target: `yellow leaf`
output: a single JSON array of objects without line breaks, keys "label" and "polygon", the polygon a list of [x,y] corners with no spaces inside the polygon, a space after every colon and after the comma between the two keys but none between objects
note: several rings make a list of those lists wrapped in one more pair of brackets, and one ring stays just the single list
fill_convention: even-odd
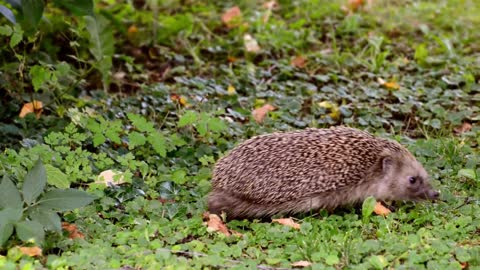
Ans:
[{"label": "yellow leaf", "polygon": [[230,95],[234,95],[236,94],[236,90],[234,86],[233,85],[229,85],[227,89],[228,94]]},{"label": "yellow leaf", "polygon": [[295,229],[300,229],[300,224],[294,222],[292,218],[282,218],[280,219],[272,219],[272,222],[276,222],[283,225],[291,227]]},{"label": "yellow leaf", "polygon": [[37,256],[41,256],[42,254],[42,249],[36,246],[32,247],[19,247],[20,252],[25,255],[32,257]]},{"label": "yellow leaf", "polygon": [[330,111],[330,113],[329,114],[332,119],[337,120],[340,118],[340,112],[339,108],[337,104],[326,101],[325,101],[318,103],[318,107],[319,106],[326,109]]},{"label": "yellow leaf", "polygon": [[391,211],[380,203],[381,202],[377,202],[375,205],[374,212],[375,214],[385,216],[391,213]]},{"label": "yellow leaf", "polygon": [[398,90],[400,87],[398,83],[394,81],[390,81],[388,82],[382,79],[383,78],[378,78],[378,83],[388,89],[391,89]]},{"label": "yellow leaf", "polygon": [[24,118],[27,114],[31,113],[35,113],[37,119],[39,119],[41,114],[43,110],[43,105],[41,101],[33,100],[33,102],[25,103],[23,106],[19,115],[20,118]]}]

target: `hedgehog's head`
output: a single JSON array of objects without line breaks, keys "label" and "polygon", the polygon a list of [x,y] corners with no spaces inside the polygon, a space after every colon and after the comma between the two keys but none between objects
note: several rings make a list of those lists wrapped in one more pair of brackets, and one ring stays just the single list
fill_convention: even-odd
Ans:
[{"label": "hedgehog's head", "polygon": [[421,164],[407,151],[401,151],[394,153],[389,153],[381,157],[378,165],[381,167],[380,180],[375,196],[378,199],[404,200],[439,199],[439,192],[433,189],[430,183],[428,174]]}]

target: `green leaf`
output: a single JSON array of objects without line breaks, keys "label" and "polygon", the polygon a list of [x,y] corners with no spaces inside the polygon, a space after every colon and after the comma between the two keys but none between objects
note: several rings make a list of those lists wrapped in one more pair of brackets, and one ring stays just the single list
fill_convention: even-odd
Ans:
[{"label": "green leaf", "polygon": [[70,187],[70,182],[68,179],[67,175],[65,174],[59,169],[49,164],[45,164],[45,168],[47,176],[47,180],[48,184],[52,185],[58,188],[62,188],[62,189]]},{"label": "green leaf", "polygon": [[380,255],[376,255],[371,257],[370,257],[368,261],[374,268],[375,269],[383,269],[388,266],[388,262],[386,258],[384,256]]},{"label": "green leaf", "polygon": [[136,146],[140,146],[145,144],[146,140],[145,136],[143,134],[137,132],[133,132],[128,135],[129,142],[129,149],[132,149],[136,147]]},{"label": "green leaf", "polygon": [[29,216],[32,220],[36,221],[41,224],[47,230],[49,230],[57,232],[61,232],[61,220],[57,213],[54,212],[50,210],[39,208],[41,207],[36,207]]},{"label": "green leaf", "polygon": [[23,212],[22,208],[6,208],[0,211],[0,224],[14,223],[18,221],[19,221],[22,216]]},{"label": "green leaf", "polygon": [[375,198],[371,196],[369,196],[369,197],[365,199],[362,205],[362,214],[364,221],[368,220],[368,219],[374,211],[375,205],[377,202]]},{"label": "green leaf", "polygon": [[44,8],[44,1],[42,0],[22,0],[21,4],[22,8],[23,18],[24,25],[25,25],[27,30],[32,30],[32,31],[36,29],[42,17]]},{"label": "green leaf", "polygon": [[104,143],[106,140],[105,136],[101,133],[95,133],[93,137],[94,148],[95,147],[96,147]]},{"label": "green leaf", "polygon": [[477,176],[475,170],[473,169],[462,169],[458,171],[458,175],[461,176],[474,180],[477,180]]},{"label": "green leaf", "polygon": [[172,181],[178,184],[182,184],[186,182],[186,173],[185,171],[180,169],[181,170],[176,170],[172,175]]},{"label": "green leaf", "polygon": [[197,118],[197,113],[193,111],[188,111],[183,115],[181,117],[178,123],[178,127],[183,127],[187,125],[190,125],[196,122],[198,117]]},{"label": "green leaf", "polygon": [[128,118],[137,129],[142,132],[146,132],[150,133],[155,132],[155,129],[153,123],[149,122],[142,116],[136,114],[130,113],[128,113],[127,116]]},{"label": "green leaf", "polygon": [[121,139],[118,133],[118,131],[110,127],[110,128],[105,131],[105,136],[113,142],[117,144],[121,144]]},{"label": "green leaf", "polygon": [[79,190],[75,189],[67,189],[63,190],[57,189],[49,191],[39,200],[39,206],[45,209],[48,209],[60,211],[66,211],[71,210],[82,207],[92,202],[96,197],[84,191]]},{"label": "green leaf", "polygon": [[17,222],[21,219],[23,210],[21,209],[23,208],[7,208],[0,211],[0,246],[2,246],[9,238],[12,235],[13,231],[13,224]]},{"label": "green leaf", "polygon": [[19,190],[17,188],[7,175],[4,175],[4,176],[0,184],[0,208],[22,208],[23,204]]},{"label": "green leaf", "polygon": [[339,263],[339,259],[337,255],[333,254],[328,255],[325,259],[326,261],[327,266],[328,265],[334,265]]},{"label": "green leaf", "polygon": [[227,127],[224,122],[220,119],[215,117],[212,117],[208,119],[208,126],[211,131],[219,133],[219,132],[224,131]]},{"label": "green leaf", "polygon": [[160,156],[165,157],[166,157],[166,141],[164,136],[158,132],[157,132],[150,134],[147,139],[154,149]]},{"label": "green leaf", "polygon": [[90,51],[97,61],[101,61],[107,57],[112,57],[114,53],[114,45],[113,32],[106,19],[101,16],[86,16],[85,19],[87,27],[87,31],[89,32],[90,42]]},{"label": "green leaf", "polygon": [[[9,36],[13,33],[13,31],[11,27],[7,25],[4,25],[0,26],[0,35]],[[0,7],[1,9],[1,5]]]},{"label": "green leaf", "polygon": [[54,0],[55,5],[66,8],[67,9],[75,15],[78,16],[84,16],[88,15],[93,16],[93,10],[94,6],[92,0]]},{"label": "green leaf", "polygon": [[9,223],[7,223],[5,224],[0,222],[0,246],[3,246],[8,239],[9,239],[13,232],[13,224]]},{"label": "green leaf", "polygon": [[21,42],[23,38],[23,31],[20,29],[15,29],[15,30],[10,39],[9,45],[13,48]]},{"label": "green leaf", "polygon": [[47,177],[45,169],[40,159],[35,163],[33,168],[28,172],[23,183],[23,187],[22,192],[24,201],[29,205],[33,203],[43,191],[47,182]]},{"label": "green leaf", "polygon": [[424,63],[426,60],[428,56],[428,51],[425,44],[421,44],[417,46],[415,50],[414,59],[420,63]]},{"label": "green leaf", "polygon": [[43,242],[45,234],[42,224],[36,221],[23,221],[15,224],[15,228],[17,236],[23,241],[27,242],[32,240],[32,239],[36,242],[34,243],[40,244]]},{"label": "green leaf", "polygon": [[35,91],[38,91],[43,84],[51,79],[51,73],[42,66],[38,65],[35,65],[30,69],[29,74],[31,76],[32,84],[34,88]]},{"label": "green leaf", "polygon": [[[0,14],[1,14],[11,22],[11,23],[16,24],[16,21],[14,13],[8,8],[3,5],[0,5]],[[1,33],[1,29],[0,31]]]}]

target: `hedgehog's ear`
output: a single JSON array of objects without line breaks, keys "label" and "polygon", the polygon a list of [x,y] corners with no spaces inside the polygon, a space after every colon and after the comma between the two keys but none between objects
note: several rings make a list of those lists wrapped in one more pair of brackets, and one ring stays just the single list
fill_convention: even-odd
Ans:
[{"label": "hedgehog's ear", "polygon": [[393,159],[389,156],[384,156],[382,159],[382,170],[385,174],[393,165]]}]

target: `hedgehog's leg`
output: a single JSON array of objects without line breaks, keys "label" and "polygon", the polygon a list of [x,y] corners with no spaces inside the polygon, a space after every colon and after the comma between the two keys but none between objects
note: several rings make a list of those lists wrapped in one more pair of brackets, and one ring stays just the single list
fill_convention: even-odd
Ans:
[{"label": "hedgehog's leg", "polygon": [[271,208],[265,205],[256,204],[244,199],[235,196],[231,193],[219,189],[215,189],[209,194],[208,201],[208,206],[210,213],[219,215],[224,211],[226,215],[228,220],[236,219],[253,218],[261,218],[265,216],[270,215]]}]

